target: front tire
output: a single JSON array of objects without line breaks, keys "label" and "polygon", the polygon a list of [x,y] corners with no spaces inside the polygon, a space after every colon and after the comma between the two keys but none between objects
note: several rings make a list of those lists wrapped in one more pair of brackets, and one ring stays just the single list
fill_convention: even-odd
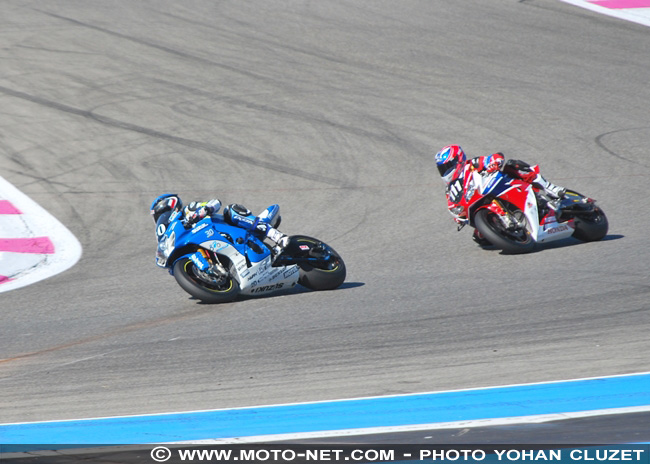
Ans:
[{"label": "front tire", "polygon": [[608,221],[603,211],[599,207],[595,206],[593,211],[594,212],[576,215],[574,222],[575,226],[575,230],[573,236],[578,239],[587,242],[600,240],[606,236],[608,231]]},{"label": "front tire", "polygon": [[329,290],[337,288],[344,282],[346,275],[346,269],[344,261],[340,256],[332,247],[317,239],[306,236],[297,235],[291,237],[291,246],[296,249],[309,248],[306,254],[312,256],[319,254],[329,254],[331,258],[321,261],[317,261],[312,263],[298,262],[300,271],[299,284],[313,290]]},{"label": "front tire", "polygon": [[188,293],[194,297],[206,303],[221,303],[233,301],[237,297],[240,292],[240,288],[238,282],[230,276],[225,282],[218,284],[214,283],[210,283],[201,278],[200,272],[189,258],[181,258],[173,265],[173,274],[178,284]]},{"label": "front tire", "polygon": [[476,214],[474,218],[474,225],[479,231],[491,244],[505,253],[512,254],[518,254],[530,252],[534,247],[535,243],[526,227],[512,231],[505,229],[501,220],[497,214],[487,209],[481,209]]}]

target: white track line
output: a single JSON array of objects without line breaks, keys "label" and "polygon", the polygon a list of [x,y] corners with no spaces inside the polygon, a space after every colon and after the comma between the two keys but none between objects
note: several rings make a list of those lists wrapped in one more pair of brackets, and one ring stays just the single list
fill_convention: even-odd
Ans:
[{"label": "white track line", "polygon": [[0,293],[23,287],[45,279],[69,269],[80,259],[82,252],[81,245],[75,236],[62,224],[47,211],[3,178],[0,176],[0,199],[7,200],[23,214],[17,215],[9,214],[0,216],[0,238],[30,238],[42,236],[48,237],[54,246],[54,253],[43,254],[31,253],[27,254],[11,252],[0,252],[0,274],[11,279],[0,284]]},{"label": "white track line", "polygon": [[594,4],[584,0],[560,0],[566,3],[602,14],[618,18],[624,20],[637,23],[646,26],[650,26],[650,8],[618,8],[614,9]]}]

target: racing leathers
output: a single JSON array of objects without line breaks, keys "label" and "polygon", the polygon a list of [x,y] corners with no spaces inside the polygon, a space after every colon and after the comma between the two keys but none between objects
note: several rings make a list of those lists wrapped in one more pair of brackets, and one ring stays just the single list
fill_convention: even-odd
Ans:
[{"label": "racing leathers", "polygon": [[[287,245],[289,238],[277,229],[280,222],[279,212],[280,208],[278,204],[267,207],[259,216],[253,215],[249,209],[239,204],[232,204],[225,207],[223,213],[224,219],[231,224],[251,231],[257,235],[262,239],[268,239],[272,245],[271,250],[275,256],[279,255]],[[185,226],[189,228],[202,219],[218,212],[221,206],[221,202],[217,198],[206,202],[192,202],[183,209],[184,221]]]}]

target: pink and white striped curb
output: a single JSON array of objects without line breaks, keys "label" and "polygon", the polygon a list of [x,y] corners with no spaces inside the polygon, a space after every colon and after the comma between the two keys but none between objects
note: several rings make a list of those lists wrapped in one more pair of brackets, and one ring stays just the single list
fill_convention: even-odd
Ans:
[{"label": "pink and white striped curb", "polygon": [[71,232],[49,213],[0,176],[0,292],[20,288],[55,275],[72,267],[81,258],[81,245]]},{"label": "pink and white striped curb", "polygon": [[561,1],[594,11],[603,14],[615,17],[647,26],[650,26],[650,0],[561,0]]}]

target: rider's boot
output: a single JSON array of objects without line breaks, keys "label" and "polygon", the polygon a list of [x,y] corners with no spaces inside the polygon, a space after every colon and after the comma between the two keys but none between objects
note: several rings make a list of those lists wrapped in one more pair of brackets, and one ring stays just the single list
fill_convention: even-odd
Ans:
[{"label": "rider's boot", "polygon": [[289,241],[289,236],[272,227],[269,226],[265,233],[265,237],[273,245],[270,247],[271,253],[271,262],[274,263],[282,253],[288,245]]},{"label": "rider's boot", "polygon": [[266,237],[275,244],[273,248],[273,253],[276,258],[287,246],[289,242],[289,237],[278,230],[274,228],[269,228],[266,233]]},{"label": "rider's boot", "polygon": [[270,206],[263,211],[255,220],[254,226],[257,231],[264,233],[266,238],[274,244],[273,250],[274,257],[276,257],[286,248],[289,239],[288,236],[280,232],[277,228],[280,223],[280,218],[279,213],[280,209],[279,205],[275,204]]},{"label": "rider's boot", "polygon": [[267,239],[273,245],[271,249],[273,257],[272,258],[273,262],[282,253],[288,244],[289,240],[288,236],[272,226],[259,217],[255,219],[254,228],[255,231],[263,235],[263,239]]},{"label": "rider's boot", "polygon": [[533,183],[541,187],[545,192],[551,199],[558,199],[563,197],[566,192],[566,188],[558,186],[554,184],[547,180],[539,174],[538,174]]}]

